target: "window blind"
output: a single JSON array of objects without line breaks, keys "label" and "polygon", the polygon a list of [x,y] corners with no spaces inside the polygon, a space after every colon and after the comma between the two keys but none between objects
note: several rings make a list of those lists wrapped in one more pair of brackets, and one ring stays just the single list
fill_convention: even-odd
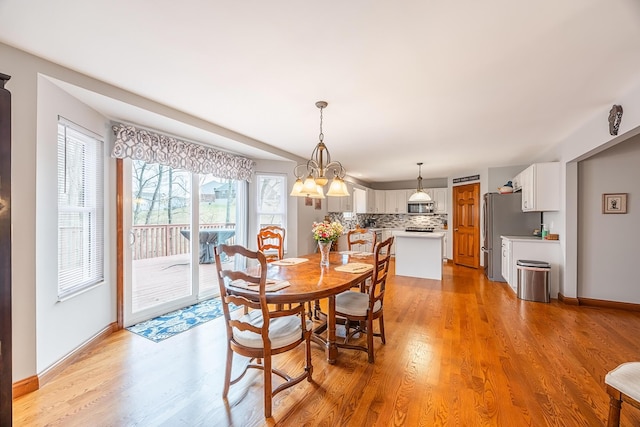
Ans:
[{"label": "window blind", "polygon": [[61,118],[58,123],[57,177],[58,199],[58,298],[62,299],[104,281],[104,165],[103,142],[89,132]]}]

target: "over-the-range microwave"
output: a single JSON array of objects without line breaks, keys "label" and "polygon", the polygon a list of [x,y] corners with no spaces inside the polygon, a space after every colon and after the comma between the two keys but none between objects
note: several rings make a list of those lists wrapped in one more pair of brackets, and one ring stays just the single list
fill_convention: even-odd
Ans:
[{"label": "over-the-range microwave", "polygon": [[429,202],[409,202],[407,206],[407,212],[411,214],[426,214],[434,212],[434,205],[433,201]]}]

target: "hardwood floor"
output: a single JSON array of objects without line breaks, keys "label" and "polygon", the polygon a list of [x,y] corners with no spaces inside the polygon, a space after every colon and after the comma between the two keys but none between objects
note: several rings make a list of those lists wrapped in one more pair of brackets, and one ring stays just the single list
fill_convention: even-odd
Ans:
[{"label": "hardwood floor", "polygon": [[[225,351],[223,321],[219,318],[157,344],[124,330],[113,334],[100,345],[39,390],[14,400],[14,426],[253,426],[272,425],[367,426],[441,426],[604,426],[608,411],[608,399],[604,386],[604,375],[623,361],[640,360],[640,312],[566,305],[554,300],[549,304],[519,301],[506,284],[487,281],[480,271],[447,264],[443,282],[394,276],[389,280],[385,309],[386,346],[376,339],[376,362],[368,365],[366,353],[341,349],[336,365],[327,365],[322,348],[312,343],[313,383],[304,382],[274,397],[274,418],[264,420],[260,374],[249,376],[231,388],[228,406],[221,398]],[[287,369],[301,369],[304,349],[300,348],[275,360]],[[640,426],[640,410],[623,404],[621,426]]]}]

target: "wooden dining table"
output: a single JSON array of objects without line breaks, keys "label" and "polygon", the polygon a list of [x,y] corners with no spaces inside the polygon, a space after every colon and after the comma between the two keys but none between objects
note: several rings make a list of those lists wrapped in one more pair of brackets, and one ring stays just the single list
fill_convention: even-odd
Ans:
[{"label": "wooden dining table", "polygon": [[[338,351],[336,340],[335,296],[340,293],[358,285],[373,274],[373,268],[363,272],[355,273],[336,271],[336,267],[350,263],[364,263],[373,265],[374,261],[373,255],[364,257],[360,256],[354,256],[348,253],[330,252],[330,266],[320,267],[320,253],[315,253],[298,257],[310,260],[296,264],[286,265],[268,264],[268,271],[267,278],[279,281],[288,281],[291,285],[277,291],[266,293],[267,303],[272,304],[304,303],[328,298],[328,312],[322,317],[327,322],[313,329],[312,340],[317,343],[324,346],[328,363],[332,364],[336,362]],[[255,297],[256,292],[232,287],[228,287],[229,292],[250,298]]]}]

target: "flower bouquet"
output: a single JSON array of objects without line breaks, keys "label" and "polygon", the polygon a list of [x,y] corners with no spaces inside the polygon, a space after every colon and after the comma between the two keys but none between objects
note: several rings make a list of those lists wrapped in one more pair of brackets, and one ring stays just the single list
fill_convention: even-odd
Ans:
[{"label": "flower bouquet", "polygon": [[314,222],[312,229],[314,239],[320,242],[332,242],[337,240],[342,234],[344,229],[342,225],[338,222]]},{"label": "flower bouquet", "polygon": [[337,240],[342,235],[344,228],[339,222],[314,222],[312,229],[314,239],[318,241],[319,248],[321,253],[321,257],[320,266],[329,266],[329,252],[333,242]]}]

